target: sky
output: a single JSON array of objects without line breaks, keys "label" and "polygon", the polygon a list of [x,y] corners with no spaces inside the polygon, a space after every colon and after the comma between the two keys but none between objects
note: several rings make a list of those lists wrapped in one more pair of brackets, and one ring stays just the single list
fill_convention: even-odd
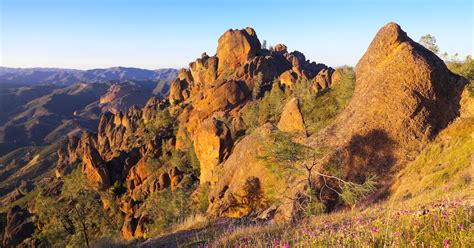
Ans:
[{"label": "sky", "polygon": [[355,65],[365,51],[379,28],[391,21],[398,23],[416,42],[424,33],[435,36],[441,51],[464,56],[473,54],[473,0],[343,0],[321,1],[275,0],[271,1],[257,0],[195,0],[191,1],[167,0],[0,0],[0,66],[15,67],[53,67],[83,69],[123,66],[152,69],[186,67],[204,52],[215,54],[218,39],[222,33],[231,28],[253,27],[261,41],[266,40],[269,45],[284,43],[290,51],[297,50],[304,53],[307,59],[332,66]]}]

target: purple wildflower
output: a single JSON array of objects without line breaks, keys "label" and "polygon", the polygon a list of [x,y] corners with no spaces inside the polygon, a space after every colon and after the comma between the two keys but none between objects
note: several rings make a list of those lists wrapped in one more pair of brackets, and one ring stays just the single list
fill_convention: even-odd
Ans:
[{"label": "purple wildflower", "polygon": [[280,241],[276,240],[274,242],[274,247],[278,247],[280,243]]}]

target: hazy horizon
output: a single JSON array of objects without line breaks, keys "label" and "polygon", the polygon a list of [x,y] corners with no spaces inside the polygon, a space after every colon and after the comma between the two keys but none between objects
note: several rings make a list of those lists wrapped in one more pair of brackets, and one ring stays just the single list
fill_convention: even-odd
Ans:
[{"label": "hazy horizon", "polygon": [[73,0],[69,1],[47,0],[42,1],[24,0],[1,0],[1,11],[0,66],[18,68],[29,68],[33,67],[77,69],[81,70],[122,66],[147,69],[176,68],[186,67],[203,52],[213,55],[217,46],[217,41],[221,34],[230,28],[254,27],[261,42],[265,39],[270,46],[280,43],[287,45],[290,51],[297,50],[305,54],[308,59],[335,67],[345,65],[354,66],[365,51],[378,29],[390,21],[397,22],[416,41],[423,35],[429,33],[436,37],[441,52],[456,53],[463,57],[473,53],[473,3],[468,0],[446,1],[375,1],[369,0],[324,2],[316,1],[240,1],[221,3],[217,0],[197,1],[133,1],[133,5],[126,1],[83,1]]}]

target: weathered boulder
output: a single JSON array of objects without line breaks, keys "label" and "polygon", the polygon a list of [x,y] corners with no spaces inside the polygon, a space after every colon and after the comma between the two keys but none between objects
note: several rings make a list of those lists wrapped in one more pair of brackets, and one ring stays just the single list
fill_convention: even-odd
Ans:
[{"label": "weathered boulder", "polygon": [[298,77],[298,75],[294,72],[292,70],[288,70],[281,74],[278,79],[280,83],[280,84],[284,85],[289,88],[293,88],[297,81]]},{"label": "weathered boulder", "polygon": [[285,104],[282,113],[280,120],[277,126],[279,130],[284,132],[299,133],[306,133],[305,128],[303,117],[300,111],[298,100],[297,98],[292,98],[289,102]]},{"label": "weathered boulder", "polygon": [[276,52],[283,53],[287,53],[287,46],[283,44],[278,44],[274,46],[273,50]]},{"label": "weathered boulder", "polygon": [[169,97],[170,103],[175,104],[176,104],[183,101],[189,97],[188,81],[184,80],[180,80],[179,78],[172,81],[170,87]]},{"label": "weathered boulder", "polygon": [[89,131],[84,131],[79,139],[77,136],[69,136],[67,146],[60,148],[57,153],[58,155],[58,161],[55,170],[55,177],[59,178],[71,172],[74,167],[73,165],[79,160],[80,160],[88,147],[97,147],[97,141],[95,137]]},{"label": "weathered boulder", "polygon": [[246,85],[246,84],[240,81],[226,81],[213,87],[206,91],[204,97],[200,100],[196,101],[192,103],[193,109],[191,115],[198,116],[202,120],[210,116],[214,113],[218,111],[224,111],[229,110],[235,107],[244,102],[250,95],[250,91]]},{"label": "weathered boulder", "polygon": [[329,89],[332,83],[331,84],[332,75],[334,71],[334,69],[330,68],[325,68],[320,71],[312,81],[313,87],[319,91],[320,90],[325,90]]},{"label": "weathered boulder", "polygon": [[408,154],[414,154],[420,149],[442,129],[448,125],[459,113],[459,104],[461,92],[465,83],[464,79],[450,72],[443,61],[432,52],[410,39],[400,26],[394,23],[389,23],[380,29],[356,67],[356,77],[355,92],[348,106],[334,122],[320,136],[338,151],[334,154],[333,159],[344,165],[344,173],[349,179],[359,180],[369,175],[377,175],[379,179],[380,194],[384,191],[390,181],[390,177],[405,161]]},{"label": "weathered boulder", "polygon": [[214,183],[218,180],[216,166],[229,156],[233,143],[230,131],[226,124],[223,122],[211,117],[202,122],[194,140],[194,150],[200,162],[200,183],[203,184],[207,182]]},{"label": "weathered boulder", "polygon": [[134,238],[138,223],[139,220],[135,218],[134,219],[133,213],[130,213],[125,216],[123,225],[121,230],[122,236],[124,239],[129,240],[133,238]]},{"label": "weathered boulder", "polygon": [[249,60],[256,56],[258,51],[261,49],[261,45],[254,30],[250,27],[240,30],[235,30],[231,29],[226,32],[219,38],[218,43],[216,54],[218,58],[218,74],[220,78],[225,71],[224,77],[228,73],[232,73],[238,68],[243,65]]},{"label": "weathered boulder", "polygon": [[331,76],[330,83],[331,81],[330,86],[333,87],[339,83],[342,79],[344,67],[343,69],[337,68],[339,69],[335,69]]},{"label": "weathered boulder", "polygon": [[178,188],[178,187],[184,176],[184,173],[179,170],[178,168],[174,167],[170,169],[168,173],[170,178],[170,182],[171,190],[176,190],[174,189]]},{"label": "weathered boulder", "polygon": [[287,220],[291,219],[294,212],[293,206],[288,199],[292,199],[296,191],[302,190],[297,180],[298,176],[296,172],[282,178],[280,172],[276,172],[270,168],[268,162],[261,158],[265,151],[265,146],[272,142],[270,134],[276,130],[272,124],[268,123],[253,131],[250,135],[245,136],[235,147],[232,153],[224,163],[220,172],[219,180],[209,196],[210,204],[207,212],[210,217],[230,217],[237,218],[252,215],[257,215],[269,207],[271,207],[272,202],[279,202],[277,212],[273,218],[276,220]]},{"label": "weathered boulder", "polygon": [[214,82],[217,78],[218,58],[214,56],[210,57],[205,53],[203,53],[200,58],[193,62],[189,64],[189,69],[193,79],[195,83],[205,84],[209,84]]},{"label": "weathered boulder", "polygon": [[265,56],[257,56],[247,62],[244,66],[237,69],[236,72],[236,76],[240,79],[245,80],[249,88],[253,88],[253,80],[258,74],[262,74],[262,82],[271,82],[282,73],[287,70],[291,69],[291,65],[283,56],[274,54],[274,56],[267,55]]}]

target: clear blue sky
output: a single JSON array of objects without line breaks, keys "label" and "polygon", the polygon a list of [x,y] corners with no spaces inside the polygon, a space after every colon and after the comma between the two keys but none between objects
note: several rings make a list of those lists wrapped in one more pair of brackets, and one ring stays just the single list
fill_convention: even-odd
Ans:
[{"label": "clear blue sky", "polygon": [[190,1],[168,0],[30,0],[1,0],[0,21],[0,65],[12,67],[59,67],[79,69],[118,66],[129,66],[153,69],[167,67],[185,67],[203,52],[214,54],[219,36],[228,28],[254,27],[260,40],[266,39],[269,44],[285,43],[290,50],[299,50],[312,60],[334,66],[346,64],[355,65],[380,27],[391,21],[397,22],[416,41],[421,35],[429,33],[436,37],[441,51],[456,52],[464,56],[473,53],[473,0],[413,0],[299,1],[295,0],[279,1],[242,0],[238,1],[198,0]]}]

